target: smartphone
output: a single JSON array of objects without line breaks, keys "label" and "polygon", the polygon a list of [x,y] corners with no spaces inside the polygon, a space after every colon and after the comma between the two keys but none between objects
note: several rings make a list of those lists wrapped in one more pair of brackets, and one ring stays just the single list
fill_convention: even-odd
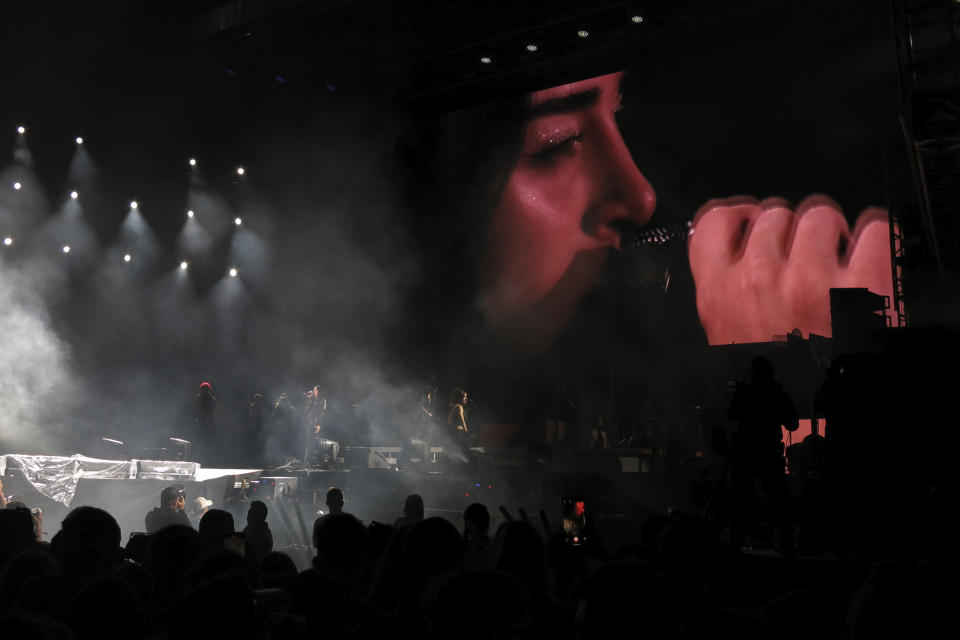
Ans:
[{"label": "smartphone", "polygon": [[242,532],[235,532],[224,535],[224,548],[229,551],[241,556],[245,556],[245,534]]},{"label": "smartphone", "polygon": [[587,538],[587,533],[586,529],[587,521],[587,515],[586,500],[581,497],[574,497],[565,497],[561,499],[563,531],[566,542],[573,546],[579,546],[585,543]]}]

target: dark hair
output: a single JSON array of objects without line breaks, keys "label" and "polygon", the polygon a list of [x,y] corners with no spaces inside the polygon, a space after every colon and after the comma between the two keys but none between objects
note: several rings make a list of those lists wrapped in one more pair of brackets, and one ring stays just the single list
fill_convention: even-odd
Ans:
[{"label": "dark hair", "polygon": [[178,499],[181,495],[185,497],[186,493],[182,485],[169,485],[162,490],[160,499],[161,507],[165,507]]},{"label": "dark hair", "polygon": [[756,356],[752,361],[750,370],[755,374],[758,379],[763,380],[774,380],[774,372],[771,362],[766,358],[762,356]]},{"label": "dark hair", "polygon": [[210,508],[202,517],[198,525],[198,531],[200,535],[201,544],[205,551],[215,551],[223,548],[223,539],[226,534],[234,533],[235,529],[233,517],[228,511]]},{"label": "dark hair", "polygon": [[321,563],[351,570],[358,568],[365,550],[367,529],[353,514],[339,513],[325,516],[317,521],[315,541],[317,550],[317,558]]},{"label": "dark hair", "polygon": [[339,502],[342,505],[344,502],[344,497],[343,493],[340,489],[335,487],[331,487],[327,492],[326,497],[326,502],[328,505],[333,501]]},{"label": "dark hair", "polygon": [[406,297],[412,313],[403,316],[411,318],[411,325],[402,328],[415,338],[412,344],[418,345],[416,355],[423,357],[423,344],[433,345],[439,354],[447,352],[452,341],[457,341],[478,325],[476,295],[480,287],[481,261],[485,251],[490,214],[500,198],[522,148],[524,125],[524,108],[529,98],[527,94],[520,94],[503,100],[422,119],[411,130],[398,146],[397,161],[400,169],[406,172],[407,200],[414,203],[410,210],[412,239],[422,263],[420,271],[423,275]]},{"label": "dark hair", "polygon": [[417,494],[411,494],[406,498],[403,509],[403,512],[406,517],[418,517],[422,519],[424,515],[424,503],[422,497]]},{"label": "dark hair", "polygon": [[490,524],[490,516],[487,507],[481,503],[472,503],[463,511],[463,518],[464,522],[474,522],[484,532],[488,531]]},{"label": "dark hair", "polygon": [[268,514],[268,510],[266,504],[259,500],[255,500],[250,503],[248,511],[248,518],[257,521],[265,521]]},{"label": "dark hair", "polygon": [[89,506],[81,506],[75,508],[63,519],[60,530],[51,541],[51,552],[65,572],[78,574],[87,573],[101,573],[106,569],[113,568],[122,560],[121,539],[121,528],[113,516],[104,510]]}]

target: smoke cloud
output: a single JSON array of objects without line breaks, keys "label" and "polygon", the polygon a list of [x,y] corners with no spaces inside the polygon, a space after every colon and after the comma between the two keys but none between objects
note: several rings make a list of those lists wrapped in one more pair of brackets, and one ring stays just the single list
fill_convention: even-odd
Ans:
[{"label": "smoke cloud", "polygon": [[0,264],[0,408],[0,448],[6,452],[49,453],[57,438],[58,426],[48,421],[52,411],[73,394],[70,370],[70,348],[52,328],[45,306],[35,292],[34,284],[29,277],[19,271]]}]

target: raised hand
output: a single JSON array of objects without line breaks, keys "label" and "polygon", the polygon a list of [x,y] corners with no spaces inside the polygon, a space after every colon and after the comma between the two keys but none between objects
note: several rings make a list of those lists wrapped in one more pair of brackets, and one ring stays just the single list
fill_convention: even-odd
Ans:
[{"label": "raised hand", "polygon": [[798,327],[804,334],[831,335],[829,289],[836,287],[864,287],[877,294],[892,296],[889,216],[885,209],[871,207],[861,212],[851,232],[838,204],[825,195],[811,195],[793,210],[787,201],[777,198],[760,201],[748,196],[711,200],[697,212],[688,245],[690,264],[695,283],[698,314],[710,344],[770,341],[775,334],[785,334]]}]

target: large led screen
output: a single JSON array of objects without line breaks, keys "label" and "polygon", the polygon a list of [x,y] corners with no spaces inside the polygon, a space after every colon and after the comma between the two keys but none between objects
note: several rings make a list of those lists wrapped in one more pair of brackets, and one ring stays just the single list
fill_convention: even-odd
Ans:
[{"label": "large led screen", "polygon": [[882,87],[892,74],[890,43],[877,36],[880,17],[867,2],[809,12],[782,6],[741,15],[733,10],[698,16],[698,27],[678,27],[656,47],[637,40],[619,68],[558,84],[548,81],[528,91],[422,121],[406,160],[416,166],[416,196],[435,217],[420,231],[433,289],[431,312],[452,326],[471,328],[455,337],[533,354],[771,341],[790,332],[831,336],[830,288],[855,287],[890,297],[892,286],[884,138],[891,113]]}]

